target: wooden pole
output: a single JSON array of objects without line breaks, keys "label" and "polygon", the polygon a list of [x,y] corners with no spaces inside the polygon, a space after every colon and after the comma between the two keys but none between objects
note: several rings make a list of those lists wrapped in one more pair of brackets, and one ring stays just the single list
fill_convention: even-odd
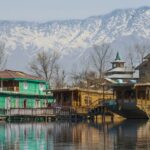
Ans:
[{"label": "wooden pole", "polygon": [[[73,103],[74,105],[74,94],[72,89],[71,96],[71,108],[73,106],[74,107]],[[75,106],[76,108],[76,103]]]},{"label": "wooden pole", "polygon": [[3,91],[3,80],[1,80],[1,91]]},{"label": "wooden pole", "polygon": [[63,104],[63,96],[61,91],[61,107]]}]

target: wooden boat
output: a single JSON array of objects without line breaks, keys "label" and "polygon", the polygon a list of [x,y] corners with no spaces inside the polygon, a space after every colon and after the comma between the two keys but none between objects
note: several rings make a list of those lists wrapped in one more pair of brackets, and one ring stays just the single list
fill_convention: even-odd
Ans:
[{"label": "wooden boat", "polygon": [[117,84],[113,85],[113,89],[116,96],[116,99],[114,100],[110,100],[105,102],[106,107],[113,112],[118,114],[125,118],[130,119],[150,119],[150,83],[146,83],[142,84]]}]

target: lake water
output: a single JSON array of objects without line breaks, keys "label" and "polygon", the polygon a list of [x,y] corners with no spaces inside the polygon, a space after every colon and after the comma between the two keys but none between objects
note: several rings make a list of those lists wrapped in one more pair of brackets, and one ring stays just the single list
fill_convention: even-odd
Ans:
[{"label": "lake water", "polygon": [[150,150],[150,121],[132,120],[134,121],[125,121],[118,123],[108,123],[104,124],[100,123],[99,124],[93,123],[73,123],[63,122],[41,123],[6,123],[0,122],[0,150]]}]

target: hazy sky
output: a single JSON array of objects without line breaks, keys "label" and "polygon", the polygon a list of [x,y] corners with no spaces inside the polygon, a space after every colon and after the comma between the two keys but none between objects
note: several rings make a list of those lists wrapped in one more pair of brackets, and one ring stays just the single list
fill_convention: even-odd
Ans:
[{"label": "hazy sky", "polygon": [[89,16],[104,14],[113,10],[117,8],[137,8],[143,6],[150,6],[150,0],[0,0],[0,20],[16,20],[37,21],[45,21],[63,19],[68,19],[85,18]]}]

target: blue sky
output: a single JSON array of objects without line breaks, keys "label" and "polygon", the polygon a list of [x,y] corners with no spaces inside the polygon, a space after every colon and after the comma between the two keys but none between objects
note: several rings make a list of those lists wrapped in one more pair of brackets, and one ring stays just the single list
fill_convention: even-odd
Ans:
[{"label": "blue sky", "polygon": [[57,20],[62,19],[60,20],[69,19],[80,19],[95,15],[99,15],[107,13],[117,8],[137,8],[143,6],[150,6],[150,0],[0,0],[0,20],[16,20],[37,21],[44,21]]}]

